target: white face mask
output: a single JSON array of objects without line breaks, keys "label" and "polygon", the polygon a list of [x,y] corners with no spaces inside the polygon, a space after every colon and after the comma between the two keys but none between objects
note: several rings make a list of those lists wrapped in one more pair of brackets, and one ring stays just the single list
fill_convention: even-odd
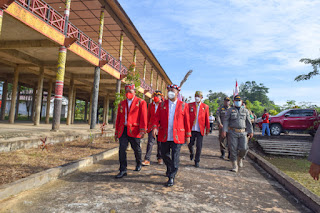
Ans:
[{"label": "white face mask", "polygon": [[235,101],[234,103],[236,107],[241,107],[242,102],[240,101]]},{"label": "white face mask", "polygon": [[169,99],[173,99],[175,97],[175,93],[171,91],[168,92],[168,97]]},{"label": "white face mask", "polygon": [[195,97],[195,100],[198,104],[201,100],[201,98],[199,97]]}]

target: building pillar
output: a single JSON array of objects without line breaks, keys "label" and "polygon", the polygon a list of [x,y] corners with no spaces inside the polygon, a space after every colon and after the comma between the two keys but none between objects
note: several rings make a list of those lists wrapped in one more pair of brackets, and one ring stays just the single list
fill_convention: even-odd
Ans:
[{"label": "building pillar", "polygon": [[[62,102],[63,90],[64,80],[65,68],[67,52],[67,48],[64,46],[60,46],[59,50],[58,61],[56,77],[55,93],[54,108],[52,127],[53,132],[54,131],[58,131],[60,127],[61,112]],[[71,0],[66,0],[65,3],[65,9],[64,14],[65,22],[64,33],[65,37],[67,37],[69,18],[71,2]]]},{"label": "building pillar", "polygon": [[12,95],[10,108],[9,119],[9,123],[12,124],[14,123],[15,113],[15,109],[17,97],[18,82],[19,78],[19,67],[16,67],[14,71],[14,76],[12,90]]},{"label": "building pillar", "polygon": [[47,99],[46,110],[46,116],[45,123],[48,124],[50,123],[50,108],[52,91],[52,85],[53,83],[51,79],[49,82],[49,87],[47,95]]},{"label": "building pillar", "polygon": [[2,29],[3,15],[3,9],[0,8],[0,38],[1,36]]},{"label": "building pillar", "polygon": [[136,64],[137,52],[137,48],[136,45],[134,48],[133,59],[134,66],[133,69],[134,74],[136,70]]},{"label": "building pillar", "polygon": [[5,113],[7,100],[8,86],[8,82],[6,79],[3,84],[2,97],[1,111],[0,116],[0,120],[5,120]]},{"label": "building pillar", "polygon": [[[144,60],[143,69],[143,79],[145,82],[146,78],[146,59],[147,61],[146,57]],[[145,94],[143,94],[143,99],[145,99]]]},{"label": "building pillar", "polygon": [[151,67],[151,72],[150,81],[150,85],[152,89],[153,83],[153,67]]},{"label": "building pillar", "polygon": [[[90,129],[94,129],[96,125],[98,108],[99,87],[100,79],[100,68],[98,65],[96,68],[95,66],[94,79],[93,89],[92,96],[92,105],[91,118]],[[100,15],[100,21],[99,36],[99,40],[98,40],[100,48],[99,53],[99,57],[100,57],[102,41],[103,32],[104,20],[104,8],[102,8]]]},{"label": "building pillar", "polygon": [[90,97],[89,110],[89,117],[88,122],[89,126],[91,124],[92,112],[91,114],[92,110],[92,93],[93,89],[91,89]]},{"label": "building pillar", "polygon": [[85,100],[85,104],[84,117],[84,121],[87,122],[87,114],[88,106],[88,102],[89,101]]},{"label": "building pillar", "polygon": [[31,120],[34,121],[34,117],[35,107],[36,93],[36,87],[34,84],[32,98],[31,113]]},{"label": "building pillar", "polygon": [[69,86],[68,101],[68,109],[67,116],[66,125],[70,125],[71,123],[72,114],[72,110],[73,102],[72,104],[73,99],[74,89],[74,79],[72,78],[71,77]]},{"label": "building pillar", "polygon": [[[120,68],[122,63],[123,46],[123,32],[121,32],[120,39],[119,54]],[[121,84],[121,80],[119,79],[117,79],[116,89],[116,93],[119,93],[120,95]],[[113,127],[115,127],[116,120],[117,114],[116,110],[113,110],[112,115]]]},{"label": "building pillar", "polygon": [[34,124],[35,126],[39,125],[40,121],[41,106],[42,100],[43,88],[44,70],[44,66],[40,67],[40,73],[38,78],[37,93],[36,99],[35,112]]},{"label": "building pillar", "polygon": [[73,96],[72,105],[72,112],[71,116],[72,114],[71,120],[71,124],[74,124],[75,114],[76,100],[76,88],[74,88]]},{"label": "building pillar", "polygon": [[158,83],[159,79],[159,74],[157,72],[156,83],[156,90],[159,90],[159,81]]},{"label": "building pillar", "polygon": [[105,97],[104,102],[104,106],[103,110],[104,108],[103,115],[103,123],[108,124],[109,114],[109,92],[108,95]]},{"label": "building pillar", "polygon": [[15,111],[16,109],[15,114],[15,120],[19,119],[18,118],[19,113],[19,109],[20,95],[20,90],[21,86],[19,85],[18,84],[17,95],[17,99],[16,106]]}]

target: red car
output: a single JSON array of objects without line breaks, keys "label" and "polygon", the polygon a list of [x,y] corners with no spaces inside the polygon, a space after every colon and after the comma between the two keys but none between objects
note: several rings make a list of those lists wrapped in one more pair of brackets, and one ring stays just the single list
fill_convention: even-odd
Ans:
[{"label": "red car", "polygon": [[[319,116],[316,110],[312,109],[290,109],[281,112],[275,116],[271,116],[269,117],[270,125],[270,131],[272,135],[279,135],[283,132],[289,131],[294,132],[301,132],[308,133],[312,135],[314,135],[319,125]],[[262,119],[258,118],[258,124],[261,130],[262,128]]]}]

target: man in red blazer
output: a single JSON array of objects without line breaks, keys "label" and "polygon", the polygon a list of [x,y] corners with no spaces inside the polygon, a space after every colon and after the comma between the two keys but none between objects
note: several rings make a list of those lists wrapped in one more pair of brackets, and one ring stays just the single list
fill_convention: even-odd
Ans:
[{"label": "man in red blazer", "polygon": [[[148,109],[148,114],[147,118],[148,122],[148,131],[147,129],[148,135],[148,141],[145,158],[144,162],[142,162],[142,165],[145,166],[149,166],[150,164],[150,158],[152,153],[152,149],[156,139],[152,134],[153,119],[160,103],[163,95],[161,92],[162,91],[155,91],[153,94],[153,103],[149,104]],[[163,163],[161,155],[161,141],[160,143],[157,139],[157,156],[158,164],[160,165],[164,164]]]},{"label": "man in red blazer", "polygon": [[[168,91],[168,99],[161,103],[155,115],[153,125],[153,135],[155,138],[158,134],[158,141],[162,142],[161,147],[161,151],[162,157],[167,167],[167,171],[166,174],[168,178],[167,186],[173,186],[175,176],[178,170],[179,164],[179,159],[181,146],[186,142],[189,144],[191,135],[188,104],[185,103],[177,99],[180,89],[177,85],[170,85],[167,87]],[[170,150],[171,152],[171,159],[170,156]]]},{"label": "man in red blazer", "polygon": [[202,148],[203,136],[208,134],[210,130],[209,115],[209,106],[201,102],[203,95],[201,91],[196,91],[195,96],[195,102],[193,102],[189,104],[190,121],[190,127],[192,127],[192,134],[189,145],[188,146],[190,153],[190,160],[193,160],[194,156],[194,151],[193,147],[196,140],[196,148],[195,163],[195,167],[199,167],[200,157]]},{"label": "man in red blazer", "polygon": [[119,103],[118,108],[116,122],[115,137],[115,141],[119,141],[119,153],[120,171],[116,177],[117,178],[121,178],[127,175],[127,159],[126,152],[129,141],[134,152],[136,160],[136,167],[134,171],[140,171],[142,163],[140,141],[144,136],[147,126],[147,105],[145,101],[135,96],[135,86],[132,84],[125,85],[126,99]]}]

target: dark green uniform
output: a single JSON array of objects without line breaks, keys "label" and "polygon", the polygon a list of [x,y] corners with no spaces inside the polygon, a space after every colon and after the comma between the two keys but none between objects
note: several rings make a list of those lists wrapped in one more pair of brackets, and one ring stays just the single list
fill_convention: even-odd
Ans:
[{"label": "dark green uniform", "polygon": [[[226,111],[231,107],[229,106],[227,107],[223,105],[217,109],[216,116],[216,120],[219,127],[220,123],[221,125],[225,125],[223,123],[226,115]],[[221,154],[224,156],[225,151],[226,153],[227,145],[227,138],[223,138],[221,135],[222,131],[223,130],[219,128],[219,138]]]},{"label": "dark green uniform", "polygon": [[253,132],[250,115],[248,110],[242,107],[238,108],[234,107],[230,107],[227,111],[223,124],[223,132],[227,132],[228,138],[228,143],[230,151],[230,160],[232,161],[236,161],[237,157],[241,158],[245,157],[248,151],[247,136],[247,134],[249,134]]}]

